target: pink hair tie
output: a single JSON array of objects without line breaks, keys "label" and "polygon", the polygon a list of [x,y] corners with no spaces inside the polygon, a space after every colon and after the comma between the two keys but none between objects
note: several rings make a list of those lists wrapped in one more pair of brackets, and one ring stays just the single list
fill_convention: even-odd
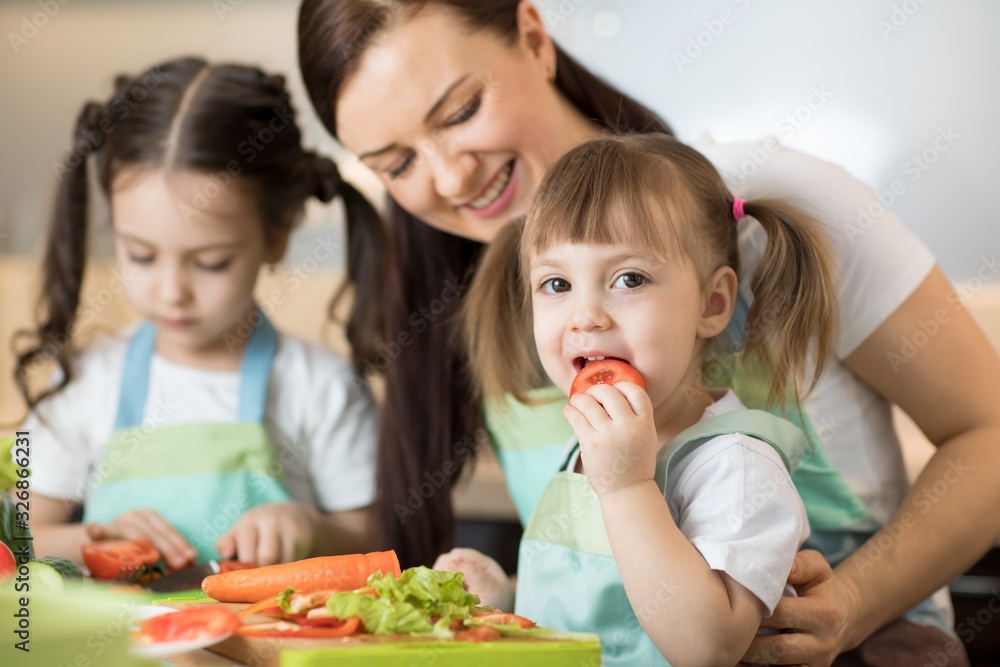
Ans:
[{"label": "pink hair tie", "polygon": [[745,200],[737,196],[734,196],[732,210],[734,218],[738,221],[744,218],[746,214],[745,215],[744,208]]}]

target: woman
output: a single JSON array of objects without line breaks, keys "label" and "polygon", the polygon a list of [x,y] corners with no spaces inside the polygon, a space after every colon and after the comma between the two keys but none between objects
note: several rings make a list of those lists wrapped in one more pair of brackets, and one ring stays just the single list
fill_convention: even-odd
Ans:
[{"label": "woman", "polygon": [[[480,251],[511,218],[524,212],[545,170],[568,149],[603,132],[667,131],[655,115],[594,77],[551,42],[534,7],[516,0],[389,2],[370,0],[305,0],[299,17],[300,65],[311,99],[328,130],[382,177],[390,193],[391,252],[380,288],[359,294],[359,308],[383,299],[385,329],[351,328],[356,341],[380,335],[381,345],[365,370],[386,372],[387,390],[380,457],[380,493],[390,535],[408,561],[428,562],[450,542],[453,526],[450,485],[480,443],[488,441],[482,407],[474,401],[450,320]],[[800,553],[790,579],[801,597],[784,601],[765,625],[798,631],[757,639],[746,659],[771,664],[829,665],[841,652],[861,646],[837,664],[875,660],[866,649],[889,637],[891,646],[910,645],[914,660],[927,661],[930,653],[965,665],[962,649],[945,634],[895,620],[975,561],[998,537],[998,520],[971,508],[1000,504],[1000,456],[991,445],[1000,439],[1000,410],[990,384],[1000,371],[1000,360],[957,299],[927,250],[886,211],[860,234],[844,234],[856,222],[857,208],[878,201],[865,188],[832,165],[776,148],[766,163],[737,188],[741,197],[771,195],[793,198],[828,225],[839,255],[842,327],[835,354],[805,408],[823,449],[816,452],[817,478],[834,480],[812,505],[814,542],[837,567],[832,571],[815,551]],[[490,427],[521,513],[530,512],[538,483],[550,474],[542,448],[526,457],[503,448],[512,431],[540,418],[527,407],[491,419]],[[913,487],[907,490],[889,411],[891,400],[912,415],[939,450]],[[899,362],[901,344],[925,321],[948,319],[917,353]],[[747,146],[698,146],[723,173],[733,173]],[[751,272],[760,231],[741,225],[741,249]],[[948,622],[941,608],[927,602],[923,621]],[[736,362],[719,366],[738,381],[745,370]],[[943,479],[949,482],[946,495],[932,490]],[[808,508],[813,488],[800,488]],[[825,475],[827,454],[836,474]]]}]

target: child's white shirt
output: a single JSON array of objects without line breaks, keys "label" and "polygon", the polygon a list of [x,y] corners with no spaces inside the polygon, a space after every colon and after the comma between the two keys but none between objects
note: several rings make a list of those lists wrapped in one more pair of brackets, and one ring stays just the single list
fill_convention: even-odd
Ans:
[{"label": "child's white shirt", "polygon": [[[321,347],[279,332],[276,353],[271,367],[265,411],[265,427],[275,448],[292,499],[327,512],[365,507],[374,501],[377,427],[376,405],[366,384],[356,378],[349,361]],[[31,431],[31,491],[47,496],[85,502],[112,432],[117,411],[124,358],[135,324],[97,341],[74,358],[74,380],[30,414],[21,429]],[[239,371],[207,371],[177,364],[153,355],[143,425],[159,426],[184,423],[232,423],[238,421]]]},{"label": "child's white shirt", "polygon": [[[669,510],[678,528],[703,556],[711,569],[724,572],[759,598],[767,609],[766,616],[770,616],[782,596],[795,554],[810,534],[805,508],[780,455],[770,444],[750,436],[735,433],[716,436],[670,466],[667,479]],[[713,392],[718,399],[705,410],[699,422],[745,408],[733,392]],[[575,468],[578,452],[569,461],[568,470]]]}]

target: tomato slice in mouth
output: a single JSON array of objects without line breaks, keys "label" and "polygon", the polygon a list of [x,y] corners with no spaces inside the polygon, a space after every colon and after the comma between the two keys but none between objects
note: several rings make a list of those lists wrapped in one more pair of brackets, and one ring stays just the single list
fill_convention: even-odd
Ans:
[{"label": "tomato slice in mouth", "polygon": [[83,545],[81,549],[83,558],[92,576],[96,579],[108,581],[113,580],[124,571],[143,567],[156,565],[160,559],[160,553],[149,541],[138,539],[133,540],[104,540]]},{"label": "tomato slice in mouth", "polygon": [[571,397],[578,393],[584,393],[592,386],[599,384],[614,384],[620,382],[631,382],[645,389],[645,383],[640,373],[628,363],[622,360],[612,358],[608,358],[599,361],[589,362],[577,373],[572,383],[569,396]]},{"label": "tomato slice in mouth", "polygon": [[140,623],[137,634],[142,640],[156,643],[200,641],[228,636],[241,627],[242,623],[235,613],[221,606],[205,604],[191,607],[178,611],[149,618]]}]

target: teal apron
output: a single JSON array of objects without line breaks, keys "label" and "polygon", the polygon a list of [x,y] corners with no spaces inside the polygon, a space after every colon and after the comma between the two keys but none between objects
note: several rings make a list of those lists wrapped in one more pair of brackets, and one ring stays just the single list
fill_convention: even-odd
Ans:
[{"label": "teal apron", "polygon": [[290,500],[290,496],[281,479],[281,467],[263,424],[269,375],[277,344],[277,333],[264,314],[245,345],[240,371],[237,423],[180,424],[160,425],[142,423],[149,381],[150,364],[155,350],[155,328],[149,323],[142,324],[130,340],[125,359],[115,428],[98,469],[104,473],[85,504],[84,522],[109,523],[126,511],[153,508],[193,546],[200,561],[220,558],[214,544],[246,510],[259,505]]},{"label": "teal apron", "polygon": [[[527,525],[519,550],[518,579],[515,612],[544,626],[559,630],[595,632],[601,637],[602,664],[607,666],[670,665],[644,632],[628,599],[606,533],[598,499],[585,475],[567,470],[572,451],[543,492]],[[770,444],[778,451],[789,471],[796,468],[808,443],[802,431],[789,422],[759,410],[738,410],[697,423],[676,436],[658,452],[655,480],[666,498],[670,494],[665,484],[670,466],[716,436],[735,433],[750,435]]]}]

